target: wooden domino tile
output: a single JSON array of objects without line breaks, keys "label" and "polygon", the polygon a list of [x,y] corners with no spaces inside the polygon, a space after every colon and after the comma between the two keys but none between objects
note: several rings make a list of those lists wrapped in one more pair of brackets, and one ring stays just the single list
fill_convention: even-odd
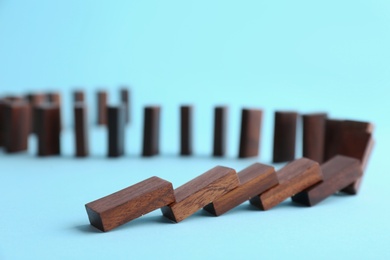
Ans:
[{"label": "wooden domino tile", "polygon": [[173,189],[171,183],[157,177],[152,177],[143,181],[107,196],[91,202],[85,205],[86,209],[91,225],[105,232],[113,229],[123,224],[148,213],[171,203],[175,200]]},{"label": "wooden domino tile", "polygon": [[34,112],[36,116],[37,124],[38,150],[38,156],[59,155],[60,153],[60,138],[61,126],[60,109],[57,104],[49,103],[45,103],[36,107]]},{"label": "wooden domino tile", "polygon": [[306,158],[303,158],[292,161],[276,173],[279,180],[279,184],[259,195],[254,197],[250,200],[251,204],[256,206],[263,210],[267,210],[277,205],[286,199],[321,181],[323,178],[320,167],[318,163],[312,160]]},{"label": "wooden domino tile", "polygon": [[98,91],[97,94],[97,124],[100,125],[106,125],[107,123],[107,105],[108,93],[105,91]]},{"label": "wooden domino tile", "polygon": [[313,206],[335,193],[346,187],[362,176],[362,170],[360,165],[360,161],[354,158],[339,155],[332,158],[321,166],[323,177],[323,181],[316,184],[293,196],[292,199],[295,202],[309,206]]},{"label": "wooden domino tile", "polygon": [[326,113],[320,113],[316,114],[310,114],[302,115],[303,127],[303,157],[316,161],[321,164],[324,160],[325,140],[325,126],[327,115]]},{"label": "wooden domino tile", "polygon": [[180,109],[180,155],[191,155],[192,153],[192,118],[193,110],[192,106],[181,106]]},{"label": "wooden domino tile", "polygon": [[87,101],[85,99],[85,92],[81,90],[75,90],[73,93],[73,102],[75,103],[79,102],[83,102]]},{"label": "wooden domino tile", "polygon": [[0,99],[0,147],[3,147],[5,143],[5,133],[6,129],[5,114],[5,110],[6,100],[2,99]]},{"label": "wooden domino tile", "polygon": [[153,156],[159,154],[159,139],[160,117],[160,107],[156,106],[148,106],[150,107],[145,107],[144,112],[144,120],[143,141],[143,145],[142,156]]},{"label": "wooden domino tile", "polygon": [[177,223],[185,219],[194,213],[219,197],[227,193],[239,185],[239,181],[236,173],[234,169],[221,166],[217,166],[183,185],[174,190],[175,200],[176,201],[161,209],[164,216]]},{"label": "wooden domino tile", "polygon": [[238,157],[241,158],[253,157],[259,155],[260,137],[261,126],[262,118],[262,110],[254,109],[243,109],[242,112],[240,140],[239,153]]},{"label": "wooden domino tile", "polygon": [[124,144],[125,120],[124,105],[117,106],[108,106],[107,109],[108,123],[107,121],[108,127],[108,157],[118,157],[124,155]]},{"label": "wooden domino tile", "polygon": [[36,133],[37,126],[35,112],[35,107],[44,103],[47,102],[47,97],[45,94],[41,93],[31,93],[25,96],[29,102],[30,106],[31,121],[30,119],[31,125],[31,130],[29,130],[33,133]]},{"label": "wooden domino tile", "polygon": [[227,123],[227,118],[228,108],[224,106],[219,106],[221,107],[215,107],[214,114],[214,125],[213,152],[213,156],[224,156],[226,151],[226,147],[227,129],[226,131]]},{"label": "wooden domino tile", "polygon": [[278,178],[274,169],[274,167],[258,163],[255,163],[241,171],[237,174],[240,183],[238,187],[232,190],[224,195],[217,198],[211,203],[204,207],[204,211],[205,210],[212,214],[217,216],[221,215],[244,202],[244,201],[249,200],[253,197],[260,194],[265,191],[278,184]]},{"label": "wooden domino tile", "polygon": [[55,104],[60,107],[61,107],[61,94],[58,92],[51,92],[47,94],[47,98],[48,102]]},{"label": "wooden domino tile", "polygon": [[274,163],[291,161],[295,159],[296,132],[297,124],[297,119],[298,115],[296,112],[286,111],[276,111],[275,114],[274,128],[273,157],[273,161]]},{"label": "wooden domino tile", "polygon": [[125,114],[125,122],[128,123],[130,122],[130,92],[128,88],[125,87],[120,90],[120,97],[121,101],[124,106]]},{"label": "wooden domino tile", "polygon": [[31,128],[30,119],[31,121],[30,105],[25,101],[15,101],[13,102],[7,102],[4,109],[5,137],[5,141],[4,145],[5,147],[5,151],[9,153],[13,153],[22,151],[26,151],[28,147],[28,138]]},{"label": "wooden domino tile", "polygon": [[88,129],[87,122],[87,108],[84,102],[76,102],[74,105],[74,125],[75,141],[75,145],[76,149],[75,154],[76,157],[85,157],[89,155]]}]

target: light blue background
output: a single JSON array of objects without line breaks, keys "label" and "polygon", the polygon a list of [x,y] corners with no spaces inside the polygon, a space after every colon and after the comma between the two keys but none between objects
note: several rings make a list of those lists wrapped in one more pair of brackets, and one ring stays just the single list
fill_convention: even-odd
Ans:
[{"label": "light blue background", "polygon": [[[160,258],[165,259],[202,258],[328,258],[385,259],[390,257],[390,220],[387,163],[389,138],[390,26],[390,1],[95,1],[43,1],[0,0],[0,93],[23,94],[29,91],[61,90],[64,100],[63,157],[41,159],[35,158],[36,140],[31,137],[29,153],[0,156],[0,259],[107,258]],[[218,218],[211,217],[201,212],[179,224],[168,224],[158,210],[108,233],[99,233],[89,226],[84,204],[154,175],[170,180],[175,188],[219,163],[240,170],[255,161],[270,163],[274,109],[293,109],[301,112],[328,111],[331,117],[364,120],[374,122],[376,144],[361,192],[357,197],[335,196],[312,208],[296,207],[288,201],[267,212],[257,211],[245,204]],[[104,128],[91,127],[91,157],[84,160],[73,159],[73,135],[71,127],[71,90],[82,87],[87,91],[91,122],[95,120],[95,90],[105,87],[110,93],[110,104],[118,102],[118,89],[125,84],[132,87],[132,122],[126,133],[126,157],[113,160],[106,159],[106,133]],[[236,160],[241,107],[259,107],[264,109],[261,155],[256,159]],[[141,147],[142,109],[145,104],[162,104],[161,156],[149,159],[139,157]],[[228,158],[210,159],[212,134],[212,107],[225,103],[230,106]],[[178,105],[187,103],[195,105],[195,157],[178,158]]]}]

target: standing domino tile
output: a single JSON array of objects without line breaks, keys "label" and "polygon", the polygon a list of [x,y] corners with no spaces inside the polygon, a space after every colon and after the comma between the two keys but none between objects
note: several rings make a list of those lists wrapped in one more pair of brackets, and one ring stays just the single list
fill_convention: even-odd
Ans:
[{"label": "standing domino tile", "polygon": [[74,106],[74,121],[75,141],[75,145],[76,149],[75,154],[76,157],[84,157],[88,156],[89,152],[88,132],[87,119],[87,109],[84,103],[82,102],[76,102]]},{"label": "standing domino tile", "polygon": [[279,180],[279,184],[259,195],[254,197],[250,200],[251,204],[256,206],[263,210],[267,210],[277,205],[286,199],[321,181],[323,178],[319,164],[316,162],[305,158],[301,158],[290,163],[277,172],[277,175]]},{"label": "standing domino tile", "polygon": [[227,193],[239,185],[239,181],[235,170],[227,167],[217,166],[183,185],[174,190],[175,196],[175,201],[167,206],[166,206],[161,209],[164,216],[177,223],[192,215],[198,210],[205,206],[219,197]]},{"label": "standing domino tile", "polygon": [[327,114],[325,113],[320,113],[316,114],[310,114],[302,115],[303,127],[303,157],[316,161],[321,164],[324,160],[325,140],[325,125]]},{"label": "standing domino tile", "polygon": [[97,94],[97,124],[100,125],[106,125],[107,123],[107,105],[108,93],[105,91],[98,91]]},{"label": "standing domino tile", "polygon": [[85,102],[85,95],[84,91],[80,90],[75,90],[73,93],[73,101],[74,103],[81,102]]},{"label": "standing domino tile", "polygon": [[123,104],[118,106],[107,106],[108,124],[108,157],[118,157],[124,155],[124,141],[125,119],[124,108]]},{"label": "standing domino tile", "polygon": [[150,107],[145,107],[144,112],[144,120],[143,141],[143,145],[142,156],[151,156],[159,154],[159,145],[160,111],[160,107],[156,106],[148,106]]},{"label": "standing domino tile", "polygon": [[193,110],[192,106],[181,106],[180,109],[180,120],[181,124],[180,129],[180,155],[191,155],[192,153],[192,124],[193,118],[192,113],[193,115]]},{"label": "standing domino tile", "polygon": [[274,163],[291,161],[295,159],[296,132],[297,124],[297,118],[298,114],[296,112],[284,111],[275,111],[274,134],[273,157]]},{"label": "standing domino tile", "polygon": [[217,198],[211,203],[204,207],[204,211],[205,210],[212,214],[217,216],[221,215],[244,202],[278,184],[278,179],[274,167],[258,163],[255,163],[239,172],[237,174],[239,179],[240,185],[236,188],[232,190],[224,195]]},{"label": "standing domino tile", "polygon": [[124,106],[125,114],[125,120],[126,124],[130,122],[130,92],[128,88],[125,87],[120,90],[120,97],[121,101]]},{"label": "standing domino tile", "polygon": [[257,156],[259,155],[260,137],[261,126],[262,118],[262,110],[254,109],[243,109],[242,112],[241,131],[240,135],[239,158],[244,158]]},{"label": "standing domino tile", "polygon": [[31,118],[30,108],[29,104],[25,101],[16,101],[12,102],[6,102],[4,111],[5,119],[4,117],[5,127],[5,148],[6,152],[11,153],[23,151],[26,151],[28,147],[28,138],[30,131],[31,126],[30,122]]},{"label": "standing domino tile", "polygon": [[215,107],[214,116],[214,129],[213,156],[224,156],[226,151],[226,141],[227,133],[226,129],[227,123],[227,118],[228,108],[223,106],[219,107]]},{"label": "standing domino tile", "polygon": [[38,150],[38,156],[59,155],[60,153],[60,133],[61,129],[60,120],[60,107],[56,104],[52,104],[47,103],[39,105],[35,108],[35,112],[37,123]]}]

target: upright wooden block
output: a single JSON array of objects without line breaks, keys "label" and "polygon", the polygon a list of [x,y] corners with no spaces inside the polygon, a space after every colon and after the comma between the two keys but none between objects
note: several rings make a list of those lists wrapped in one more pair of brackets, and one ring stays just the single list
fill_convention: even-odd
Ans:
[{"label": "upright wooden block", "polygon": [[53,103],[47,103],[39,105],[35,108],[35,112],[37,123],[38,150],[38,156],[59,155],[60,153],[60,135],[61,127],[60,120],[61,122],[60,113],[60,109],[58,105]]},{"label": "upright wooden block", "polygon": [[6,127],[5,114],[6,100],[4,99],[0,99],[0,147],[4,146],[6,137]]},{"label": "upright wooden block", "polygon": [[122,88],[120,91],[120,95],[121,101],[124,106],[125,112],[125,119],[126,123],[129,123],[130,121],[130,92],[128,88]]},{"label": "upright wooden block", "polygon": [[217,166],[194,179],[174,190],[175,196],[175,201],[167,206],[166,206],[161,209],[164,216],[177,223],[183,220],[193,214],[198,210],[205,206],[219,197],[222,196],[238,186],[239,182],[235,170],[227,167]]},{"label": "upright wooden block", "polygon": [[112,194],[89,203],[85,205],[86,209],[91,225],[105,232],[119,226],[132,220],[171,203],[175,201],[172,185],[171,183],[157,177],[152,177],[129,187]]},{"label": "upright wooden block", "polygon": [[31,93],[26,95],[27,100],[29,101],[30,107],[31,121],[30,119],[31,124],[31,128],[30,132],[35,133],[36,133],[37,129],[37,125],[35,113],[35,107],[47,102],[47,97],[45,94],[41,93]]},{"label": "upright wooden block", "polygon": [[274,134],[273,159],[274,163],[291,161],[295,159],[296,132],[297,124],[297,118],[298,114],[295,112],[275,111]]},{"label": "upright wooden block", "polygon": [[124,105],[118,106],[107,106],[108,124],[108,157],[118,157],[124,155],[124,140],[125,120]]},{"label": "upright wooden block", "polygon": [[4,113],[5,117],[5,149],[7,153],[13,153],[22,151],[26,151],[28,148],[28,136],[30,132],[30,108],[29,104],[25,101],[16,101],[14,102],[9,102],[5,104],[5,109]]},{"label": "upright wooden block", "polygon": [[214,215],[219,216],[253,197],[260,194],[265,191],[278,184],[278,178],[274,169],[274,167],[258,163],[255,163],[241,171],[237,174],[239,179],[240,185],[236,188],[232,190],[224,195],[217,198],[211,203],[204,207],[204,211],[205,210]]},{"label": "upright wooden block", "polygon": [[107,105],[108,93],[104,91],[98,91],[97,94],[97,124],[100,125],[106,125],[107,123]]},{"label": "upright wooden block", "polygon": [[278,180],[279,178],[279,184],[259,195],[254,197],[250,200],[251,204],[256,206],[263,210],[267,210],[277,205],[286,199],[321,181],[323,178],[319,164],[316,162],[305,158],[301,158],[291,162],[277,172]]},{"label": "upright wooden block", "polygon": [[[363,171],[366,168],[374,143],[372,135],[374,127],[371,123],[348,120],[327,120],[326,123],[325,156],[325,162],[337,155],[342,155],[352,157],[360,160]],[[341,191],[351,194],[356,194],[359,190],[362,179],[362,177]]]},{"label": "upright wooden block", "polygon": [[47,99],[49,102],[54,104],[60,107],[61,107],[61,94],[58,92],[51,92],[47,94]]},{"label": "upright wooden block", "polygon": [[75,152],[75,156],[78,157],[85,157],[89,155],[88,129],[87,122],[87,109],[84,103],[82,102],[76,102],[74,106],[74,120],[75,148],[76,146]]},{"label": "upright wooden block", "polygon": [[320,113],[316,114],[310,114],[302,115],[303,123],[303,157],[316,161],[321,164],[324,160],[325,140],[325,125],[327,114],[325,113]]},{"label": "upright wooden block", "polygon": [[227,130],[226,132],[227,118],[228,108],[223,106],[219,107],[216,107],[214,113],[214,129],[213,156],[224,156],[226,151],[226,146]]},{"label": "upright wooden block", "polygon": [[160,107],[156,106],[151,106],[149,107],[145,107],[144,112],[144,119],[143,142],[143,147],[142,156],[151,156],[159,154],[159,139],[160,117]]},{"label": "upright wooden block", "polygon": [[243,109],[242,112],[241,130],[240,139],[240,145],[238,158],[242,158],[258,156],[259,152],[260,138],[261,125],[262,117],[262,110],[252,109]]},{"label": "upright wooden block", "polygon": [[360,161],[354,158],[339,155],[324,163],[321,167],[322,172],[323,176],[323,181],[316,184],[293,196],[292,199],[295,202],[309,206],[313,206],[335,193],[346,187],[362,176],[362,170],[360,165]]},{"label": "upright wooden block", "polygon": [[73,102],[75,103],[79,102],[83,102],[87,101],[85,99],[85,92],[81,90],[75,90],[73,93]]},{"label": "upright wooden block", "polygon": [[192,106],[181,106],[180,109],[180,123],[181,121],[180,130],[180,155],[191,155],[192,153],[192,118],[193,110]]}]

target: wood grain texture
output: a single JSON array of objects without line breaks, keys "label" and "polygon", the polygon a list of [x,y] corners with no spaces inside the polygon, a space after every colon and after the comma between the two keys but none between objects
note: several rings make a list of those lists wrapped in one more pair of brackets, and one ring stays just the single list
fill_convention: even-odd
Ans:
[{"label": "wood grain texture", "polygon": [[217,166],[183,185],[176,189],[175,190],[175,202],[161,209],[164,216],[177,223],[185,219],[197,211],[211,202],[235,188],[240,184],[236,173],[234,169],[221,166]]},{"label": "wood grain texture", "polygon": [[321,164],[324,160],[325,140],[325,126],[327,115],[326,113],[319,113],[315,114],[310,114],[302,115],[303,129],[303,157],[316,161]]},{"label": "wood grain texture", "polygon": [[193,107],[191,106],[181,106],[180,109],[180,155],[184,156],[193,154],[192,153],[192,135]]},{"label": "wood grain texture", "polygon": [[263,210],[267,210],[277,205],[286,199],[321,181],[323,178],[320,167],[318,163],[312,160],[306,158],[302,158],[291,162],[277,172],[277,174],[279,181],[278,185],[266,191],[258,196],[253,197],[250,201],[252,204],[258,207]]},{"label": "wood grain texture", "polygon": [[159,138],[160,132],[160,107],[156,106],[149,106],[144,108],[144,120],[143,141],[143,145],[142,156],[153,156],[159,154]]},{"label": "wood grain texture", "polygon": [[[348,120],[334,120],[326,120],[326,134],[325,157],[326,162],[337,155],[343,155],[355,158],[360,160],[363,172],[367,165],[374,145],[373,134],[374,127],[372,123]],[[351,194],[356,194],[359,190],[363,176],[341,191]]]},{"label": "wood grain texture", "polygon": [[274,163],[291,161],[295,159],[296,139],[296,133],[298,113],[291,111],[275,111],[274,127],[274,131],[273,154],[273,161]]},{"label": "wood grain texture", "polygon": [[105,232],[110,230],[141,216],[171,203],[175,201],[172,185],[171,183],[157,177],[152,177],[112,194],[86,204],[85,206],[91,225]]},{"label": "wood grain texture", "polygon": [[4,117],[5,131],[5,141],[4,145],[6,153],[12,153],[24,151],[28,150],[28,138],[31,128],[31,115],[30,106],[27,101],[16,101],[12,102],[6,102],[4,111],[5,119]]},{"label": "wood grain texture", "polygon": [[76,149],[75,150],[75,156],[78,157],[85,157],[89,155],[88,129],[87,118],[87,109],[86,105],[82,102],[76,102],[74,105],[74,127],[75,145]]},{"label": "wood grain texture", "polygon": [[254,109],[243,109],[242,112],[241,127],[240,140],[239,153],[238,158],[244,158],[258,156],[259,154],[260,139],[261,133],[260,134],[261,129],[262,117],[262,110]]},{"label": "wood grain texture", "polygon": [[107,123],[107,111],[108,93],[105,91],[98,91],[97,94],[97,124],[100,125],[106,125]]},{"label": "wood grain texture", "polygon": [[255,196],[260,194],[265,191],[278,184],[278,178],[275,171],[274,167],[258,163],[255,163],[239,172],[238,173],[238,178],[240,183],[238,187],[223,195],[214,200],[213,202],[204,207],[204,211],[205,210],[212,214],[217,216],[221,215]]},{"label": "wood grain texture", "polygon": [[214,125],[213,152],[213,156],[224,156],[226,152],[227,124],[228,108],[225,106],[218,106],[220,107],[215,107],[214,112]]},{"label": "wood grain texture", "polygon": [[305,205],[310,206],[314,206],[328,197],[346,187],[361,177],[362,171],[359,160],[354,158],[339,155],[332,158],[321,166],[323,177],[323,181],[316,184],[293,196],[292,199],[295,202]]},{"label": "wood grain texture", "polygon": [[127,87],[123,87],[120,91],[120,97],[121,101],[124,106],[125,118],[125,122],[128,123],[130,122],[130,91]]},{"label": "wood grain texture", "polygon": [[124,104],[117,106],[107,106],[107,114],[108,120],[107,124],[108,128],[108,149],[107,153],[108,157],[118,157],[124,155],[125,139],[125,121]]},{"label": "wood grain texture", "polygon": [[37,124],[38,150],[38,156],[60,155],[60,141],[61,123],[60,109],[58,105],[53,103],[45,103],[36,107],[34,112],[36,116]]}]

